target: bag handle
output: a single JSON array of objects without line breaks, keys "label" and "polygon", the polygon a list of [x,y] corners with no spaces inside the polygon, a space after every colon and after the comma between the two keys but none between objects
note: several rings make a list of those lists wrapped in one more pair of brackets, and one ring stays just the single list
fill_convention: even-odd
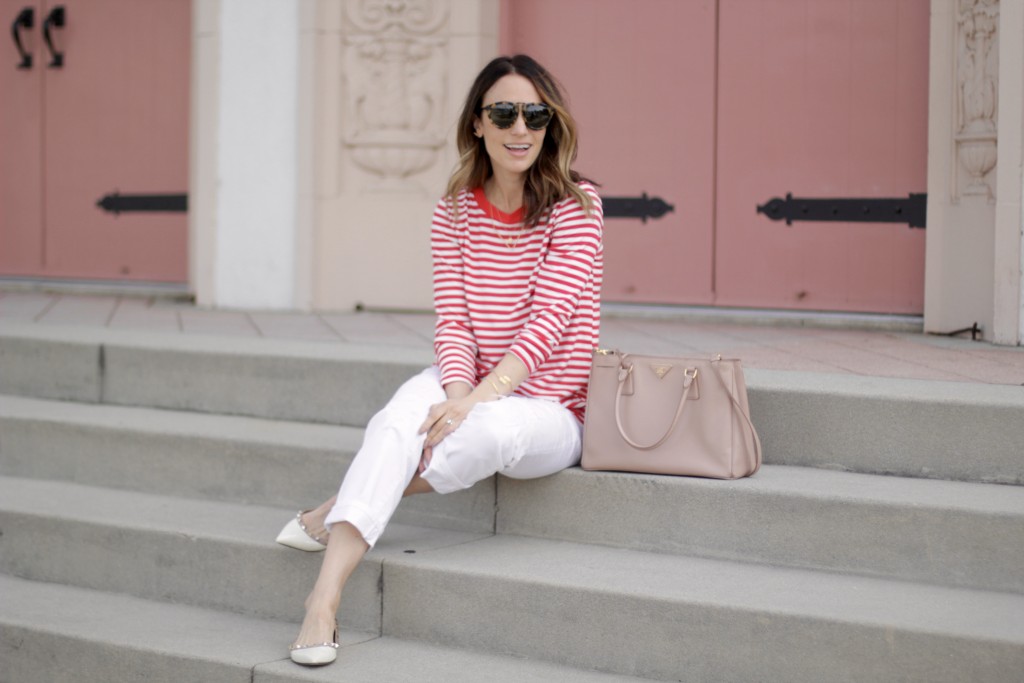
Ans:
[{"label": "bag handle", "polygon": [[631,446],[639,450],[651,450],[660,446],[667,440],[674,430],[683,412],[689,394],[698,373],[697,369],[684,369],[684,386],[677,410],[671,423],[664,435],[656,443],[646,446],[641,445],[627,435],[622,423],[621,414],[621,400],[626,380],[633,370],[633,365],[629,364],[628,369],[620,367],[618,386],[615,401],[615,415],[616,423],[620,436]]},{"label": "bag handle", "polygon": [[[631,446],[639,450],[651,450],[660,446],[666,441],[675,429],[686,405],[686,401],[698,374],[697,368],[684,370],[684,389],[677,410],[667,431],[658,441],[651,445],[647,446],[640,445],[627,435],[622,423],[621,412],[621,399],[626,380],[633,370],[633,365],[629,364],[628,369],[620,367],[618,385],[615,402],[615,413],[616,423],[620,436]],[[717,378],[729,397],[734,410],[741,415],[753,438],[756,465],[751,474],[759,470],[762,457],[762,449],[759,437],[748,414],[743,410],[734,394],[725,383],[720,374],[715,372]]]},{"label": "bag handle", "polygon": [[760,468],[762,457],[762,449],[760,440],[749,416],[742,408],[737,399],[722,378],[720,373],[715,373],[720,383],[726,391],[729,396],[735,411],[742,416],[752,436],[755,449],[755,458],[756,464],[754,469],[750,474],[756,473]]}]

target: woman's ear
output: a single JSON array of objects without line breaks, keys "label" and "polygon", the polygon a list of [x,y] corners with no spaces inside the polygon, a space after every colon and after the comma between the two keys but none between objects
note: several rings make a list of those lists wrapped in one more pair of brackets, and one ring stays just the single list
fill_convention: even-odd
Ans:
[{"label": "woman's ear", "polygon": [[481,138],[483,134],[482,127],[482,120],[478,117],[474,117],[473,124],[474,134],[477,138]]}]

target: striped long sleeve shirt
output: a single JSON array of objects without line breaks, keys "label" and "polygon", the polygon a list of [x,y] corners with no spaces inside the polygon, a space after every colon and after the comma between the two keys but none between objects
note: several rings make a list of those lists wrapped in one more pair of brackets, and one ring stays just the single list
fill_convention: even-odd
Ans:
[{"label": "striped long sleeve shirt", "polygon": [[603,266],[601,200],[592,184],[579,185],[595,200],[589,216],[575,198],[567,198],[554,205],[544,220],[530,230],[523,227],[522,210],[507,215],[489,203],[480,187],[474,191],[462,190],[455,199],[441,199],[434,212],[431,239],[434,280],[434,300],[437,317],[434,345],[443,385],[461,380],[475,387],[508,352],[517,357],[527,368],[530,376],[515,389],[518,395],[558,401],[583,420],[590,367],[599,336],[600,294]]}]

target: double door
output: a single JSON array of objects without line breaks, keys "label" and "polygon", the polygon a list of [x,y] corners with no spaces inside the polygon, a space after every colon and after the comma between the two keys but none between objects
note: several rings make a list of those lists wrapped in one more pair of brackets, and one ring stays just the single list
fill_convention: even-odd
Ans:
[{"label": "double door", "polygon": [[183,282],[187,280],[187,222],[184,212],[112,212],[97,205],[105,195],[184,193],[187,189],[191,1],[183,0],[0,0],[0,18],[10,29],[6,43],[0,50],[0,276],[66,279]]},{"label": "double door", "polygon": [[924,231],[899,224],[773,222],[755,210],[773,197],[905,197],[926,189],[929,0],[504,0],[502,52],[531,54],[561,78],[580,126],[581,148],[577,168],[601,183],[604,196],[658,196],[674,206],[674,212],[645,223],[627,217],[606,220],[606,301],[920,314],[923,309]]}]

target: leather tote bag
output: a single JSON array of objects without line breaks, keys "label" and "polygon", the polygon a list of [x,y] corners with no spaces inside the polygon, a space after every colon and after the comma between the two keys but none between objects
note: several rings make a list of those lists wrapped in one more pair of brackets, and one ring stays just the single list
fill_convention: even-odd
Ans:
[{"label": "leather tote bag", "polygon": [[736,359],[705,359],[626,354],[615,351],[597,350],[592,365],[585,422],[581,466],[588,470],[606,470],[733,479],[753,475],[762,463],[760,442],[750,418],[746,387],[740,361]]}]

